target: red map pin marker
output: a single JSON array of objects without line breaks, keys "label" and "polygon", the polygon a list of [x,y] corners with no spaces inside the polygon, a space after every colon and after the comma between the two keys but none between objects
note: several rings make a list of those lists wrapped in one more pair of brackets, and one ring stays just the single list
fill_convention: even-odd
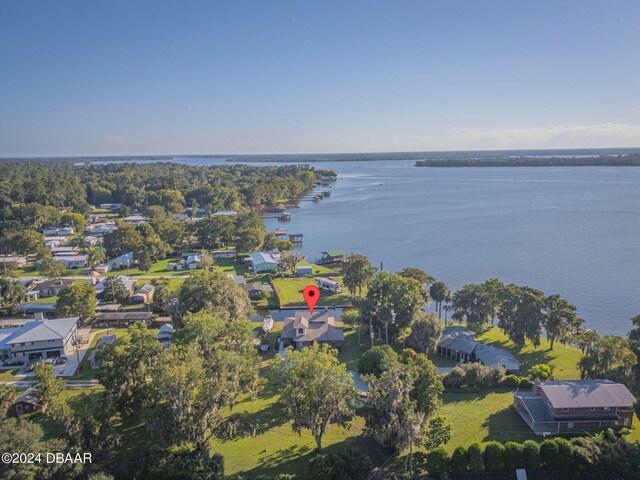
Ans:
[{"label": "red map pin marker", "polygon": [[313,314],[314,308],[318,301],[320,297],[320,291],[317,286],[313,285],[308,285],[303,291],[303,295],[306,302],[309,308],[311,314]]}]

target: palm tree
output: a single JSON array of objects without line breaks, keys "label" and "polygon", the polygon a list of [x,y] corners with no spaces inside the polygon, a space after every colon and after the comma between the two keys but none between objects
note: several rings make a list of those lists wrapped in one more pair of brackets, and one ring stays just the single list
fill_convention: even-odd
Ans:
[{"label": "palm tree", "polygon": [[89,265],[92,270],[96,266],[102,264],[106,260],[106,256],[104,251],[101,247],[97,247],[90,250],[88,254],[88,259]]},{"label": "palm tree", "polygon": [[448,287],[444,282],[440,281],[435,281],[431,286],[429,292],[431,297],[436,304],[436,311],[438,314],[438,318],[441,318],[441,310],[442,302],[448,301],[450,299],[451,295],[450,289]]}]

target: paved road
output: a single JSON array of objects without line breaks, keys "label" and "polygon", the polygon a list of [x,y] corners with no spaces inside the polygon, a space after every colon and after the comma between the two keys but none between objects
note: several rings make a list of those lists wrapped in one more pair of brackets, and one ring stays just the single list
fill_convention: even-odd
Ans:
[{"label": "paved road", "polygon": [[[99,380],[91,379],[86,380],[66,380],[67,387],[95,387],[100,385]],[[5,384],[11,385],[17,388],[27,388],[31,386],[34,380],[16,380],[18,381],[4,382],[0,382],[0,383]]]}]

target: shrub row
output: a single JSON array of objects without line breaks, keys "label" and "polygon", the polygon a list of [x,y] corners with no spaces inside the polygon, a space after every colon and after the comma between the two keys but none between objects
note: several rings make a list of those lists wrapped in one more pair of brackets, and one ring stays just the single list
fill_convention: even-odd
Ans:
[{"label": "shrub row", "polygon": [[443,378],[443,384],[446,389],[461,389],[474,391],[479,389],[496,387],[502,385],[511,387],[530,388],[529,377],[520,377],[516,375],[506,375],[505,369],[499,366],[495,367],[488,367],[478,363],[465,363],[454,368],[447,374]]}]

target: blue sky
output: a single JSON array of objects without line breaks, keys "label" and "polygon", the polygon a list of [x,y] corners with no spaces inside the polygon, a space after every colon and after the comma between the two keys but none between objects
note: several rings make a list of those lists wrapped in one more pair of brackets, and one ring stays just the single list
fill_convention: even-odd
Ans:
[{"label": "blue sky", "polygon": [[0,0],[0,156],[59,155],[335,152],[533,148],[619,147],[640,145],[640,1],[461,1],[292,1],[67,1]]}]

